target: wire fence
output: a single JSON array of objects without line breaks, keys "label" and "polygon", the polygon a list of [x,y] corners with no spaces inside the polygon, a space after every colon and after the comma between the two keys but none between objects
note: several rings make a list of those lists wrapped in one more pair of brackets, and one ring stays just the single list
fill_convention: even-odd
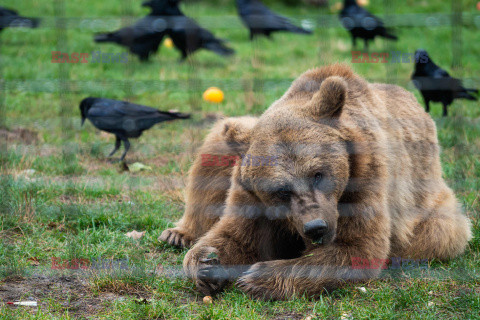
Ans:
[{"label": "wire fence", "polygon": [[[132,94],[144,91],[173,89],[183,91],[197,91],[205,87],[204,83],[211,83],[211,79],[200,79],[194,75],[188,80],[177,80],[173,79],[161,80],[111,80],[107,79],[73,80],[69,79],[68,70],[61,63],[57,66],[60,76],[52,79],[5,79],[0,72],[1,87],[3,92],[9,92],[14,91],[55,93],[61,91],[76,93],[95,93],[99,91],[122,87],[126,90],[131,90]],[[452,67],[457,68],[461,66],[462,56],[462,44],[461,29],[465,27],[480,30],[480,14],[469,12],[452,11],[452,13],[433,13],[397,14],[379,15],[385,22],[386,26],[406,28],[422,28],[433,29],[447,27],[452,30]],[[65,48],[74,38],[68,35],[67,30],[81,30],[87,32],[108,32],[130,24],[139,19],[139,17],[128,16],[122,17],[65,17],[63,1],[56,0],[55,5],[56,16],[47,16],[41,17],[41,28],[55,30],[56,40],[59,48]],[[216,83],[229,90],[244,90],[246,81],[253,85],[253,91],[284,89],[295,79],[291,78],[270,79],[262,77],[247,79],[229,78],[215,79]],[[308,29],[344,28],[336,14],[328,15],[322,14],[318,15],[311,14],[303,16],[288,17]],[[201,16],[196,19],[200,25],[209,29],[245,29],[237,15],[227,16]],[[397,78],[389,73],[387,78],[366,78],[371,81],[386,82],[414,89],[409,79]],[[467,86],[478,86],[480,82],[480,77],[463,78]],[[129,74],[133,74],[135,67],[127,62],[125,70]],[[455,6],[453,0],[452,5],[453,10],[460,9]],[[2,45],[2,40],[0,36],[0,49]],[[29,29],[18,29],[27,32]],[[387,69],[392,66],[385,65]]]}]

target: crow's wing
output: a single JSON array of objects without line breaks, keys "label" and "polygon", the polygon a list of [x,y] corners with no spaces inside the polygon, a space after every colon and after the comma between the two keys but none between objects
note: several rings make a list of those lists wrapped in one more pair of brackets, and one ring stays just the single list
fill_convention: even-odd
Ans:
[{"label": "crow's wing", "polygon": [[18,16],[18,12],[12,9],[8,9],[4,7],[0,7],[0,17],[13,16]]},{"label": "crow's wing", "polygon": [[38,26],[40,20],[37,18],[29,18],[20,16],[17,11],[1,7],[0,6],[0,31],[6,27],[27,27],[34,28]]},{"label": "crow's wing", "polygon": [[342,23],[346,29],[351,29],[354,27],[362,27],[368,29],[383,28],[384,24],[382,20],[375,16],[365,9],[359,6],[350,6],[343,9],[340,14]]},{"label": "crow's wing", "polygon": [[160,111],[154,108],[122,101],[107,99],[98,99],[90,109],[87,116],[94,125],[99,129],[116,133],[123,133],[134,137],[138,137],[142,131],[148,129],[157,123],[167,121],[178,119],[188,119],[189,115],[180,113]]},{"label": "crow's wing", "polygon": [[245,9],[240,11],[242,17],[250,28],[257,28],[275,30],[287,30],[293,27],[297,27],[291,23],[289,19],[283,16],[277,14],[272,11],[266,6],[259,2],[254,2],[245,6]]},{"label": "crow's wing", "polygon": [[189,34],[196,32],[201,28],[196,22],[196,21],[192,19],[185,16],[179,15],[181,16],[174,16],[169,18],[168,24],[168,28],[176,32],[183,31],[187,32]]},{"label": "crow's wing", "polygon": [[107,99],[98,99],[88,111],[87,118],[99,129],[112,132],[138,132],[149,128],[156,123],[169,119],[166,115],[164,115],[156,109],[145,106],[122,101]]},{"label": "crow's wing", "polygon": [[117,43],[128,45],[135,43],[141,43],[147,41],[158,41],[159,44],[163,38],[167,25],[165,20],[160,18],[145,17],[133,25],[128,27],[125,27],[111,33],[114,37]]},{"label": "crow's wing", "polygon": [[444,78],[448,78],[452,77],[448,74],[448,72],[443,69],[439,67],[437,67],[432,73],[431,75],[432,77],[437,79]]},{"label": "crow's wing", "polygon": [[138,21],[133,27],[133,33],[136,39],[156,37],[160,34],[164,34],[167,28],[167,24],[166,20],[160,17],[151,16],[147,16]]},{"label": "crow's wing", "polygon": [[198,30],[200,38],[202,43],[210,43],[208,42],[223,43],[224,41],[224,40],[216,38],[213,34],[213,33],[208,30],[198,26]]},{"label": "crow's wing", "polygon": [[133,117],[144,116],[153,116],[159,113],[157,109],[141,105],[130,103],[128,102],[109,99],[98,99],[89,110],[88,117],[122,117],[129,116]]},{"label": "crow's wing", "polygon": [[196,40],[199,44],[212,42],[223,42],[223,40],[218,39],[208,30],[203,28],[194,20],[185,16],[176,16],[171,19],[169,23],[169,28],[175,32],[185,32],[185,36],[187,36],[189,41]]}]

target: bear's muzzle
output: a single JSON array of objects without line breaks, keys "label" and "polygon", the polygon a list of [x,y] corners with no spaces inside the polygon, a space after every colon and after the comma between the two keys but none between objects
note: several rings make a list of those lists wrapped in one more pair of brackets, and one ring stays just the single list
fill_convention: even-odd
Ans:
[{"label": "bear's muzzle", "polygon": [[304,234],[309,238],[315,243],[317,243],[321,244],[324,236],[328,231],[328,225],[326,221],[321,219],[316,219],[304,224]]}]

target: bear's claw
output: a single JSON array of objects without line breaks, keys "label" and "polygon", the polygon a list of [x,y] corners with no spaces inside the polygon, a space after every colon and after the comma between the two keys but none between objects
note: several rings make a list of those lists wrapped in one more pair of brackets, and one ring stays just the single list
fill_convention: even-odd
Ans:
[{"label": "bear's claw", "polygon": [[165,229],[157,240],[166,242],[171,245],[174,246],[182,248],[190,247],[191,246],[193,241],[183,232],[181,231],[177,228],[173,228],[169,229]]},{"label": "bear's claw", "polygon": [[270,289],[268,282],[273,275],[267,271],[268,267],[264,262],[262,263],[257,263],[255,264],[242,274],[242,276],[237,280],[236,284],[239,289],[251,297],[257,299],[266,301],[275,300],[280,300],[283,298]]},{"label": "bear's claw", "polygon": [[197,274],[197,279],[196,283],[197,289],[201,292],[206,295],[215,295],[222,291],[228,283],[229,279],[229,275],[227,271],[219,264],[212,265],[206,266],[200,269]]}]

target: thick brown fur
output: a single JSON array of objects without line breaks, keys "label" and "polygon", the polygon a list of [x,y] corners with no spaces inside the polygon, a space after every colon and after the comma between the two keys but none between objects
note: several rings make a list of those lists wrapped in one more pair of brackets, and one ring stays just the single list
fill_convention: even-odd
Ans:
[{"label": "thick brown fur", "polygon": [[[205,166],[202,162],[202,155],[219,156],[239,156],[247,151],[249,143],[249,132],[257,122],[257,118],[245,116],[237,118],[223,119],[217,122],[207,136],[203,145],[198,151],[197,156],[189,172],[186,190],[186,207],[184,215],[181,220],[176,223],[176,227],[165,230],[158,239],[161,241],[165,241],[172,245],[180,247],[189,247],[213,226],[223,214],[233,168],[233,165],[221,166],[217,165],[211,166]],[[228,135],[235,134],[236,141]]]},{"label": "thick brown fur", "polygon": [[[229,119],[216,125],[200,152],[234,153],[233,149],[241,145],[243,153],[277,157],[276,166],[202,167],[196,162],[190,174],[191,184],[201,177],[202,182],[188,188],[187,209],[177,228],[180,238],[196,242],[184,259],[184,270],[193,278],[201,292],[209,295],[219,291],[234,277],[240,289],[256,298],[284,299],[303,294],[314,296],[348,282],[364,281],[378,276],[381,269],[352,269],[352,259],[359,258],[370,261],[392,257],[423,259],[450,259],[462,253],[471,237],[471,224],[463,213],[452,191],[443,180],[435,124],[411,94],[396,85],[370,84],[342,64],[308,71],[295,80],[287,92],[256,121],[250,119],[242,131],[227,123],[241,120]],[[321,244],[312,243],[304,231],[305,224],[319,218],[327,223],[328,230]],[[205,208],[211,205],[218,207],[223,204],[225,208],[213,214]]]}]

